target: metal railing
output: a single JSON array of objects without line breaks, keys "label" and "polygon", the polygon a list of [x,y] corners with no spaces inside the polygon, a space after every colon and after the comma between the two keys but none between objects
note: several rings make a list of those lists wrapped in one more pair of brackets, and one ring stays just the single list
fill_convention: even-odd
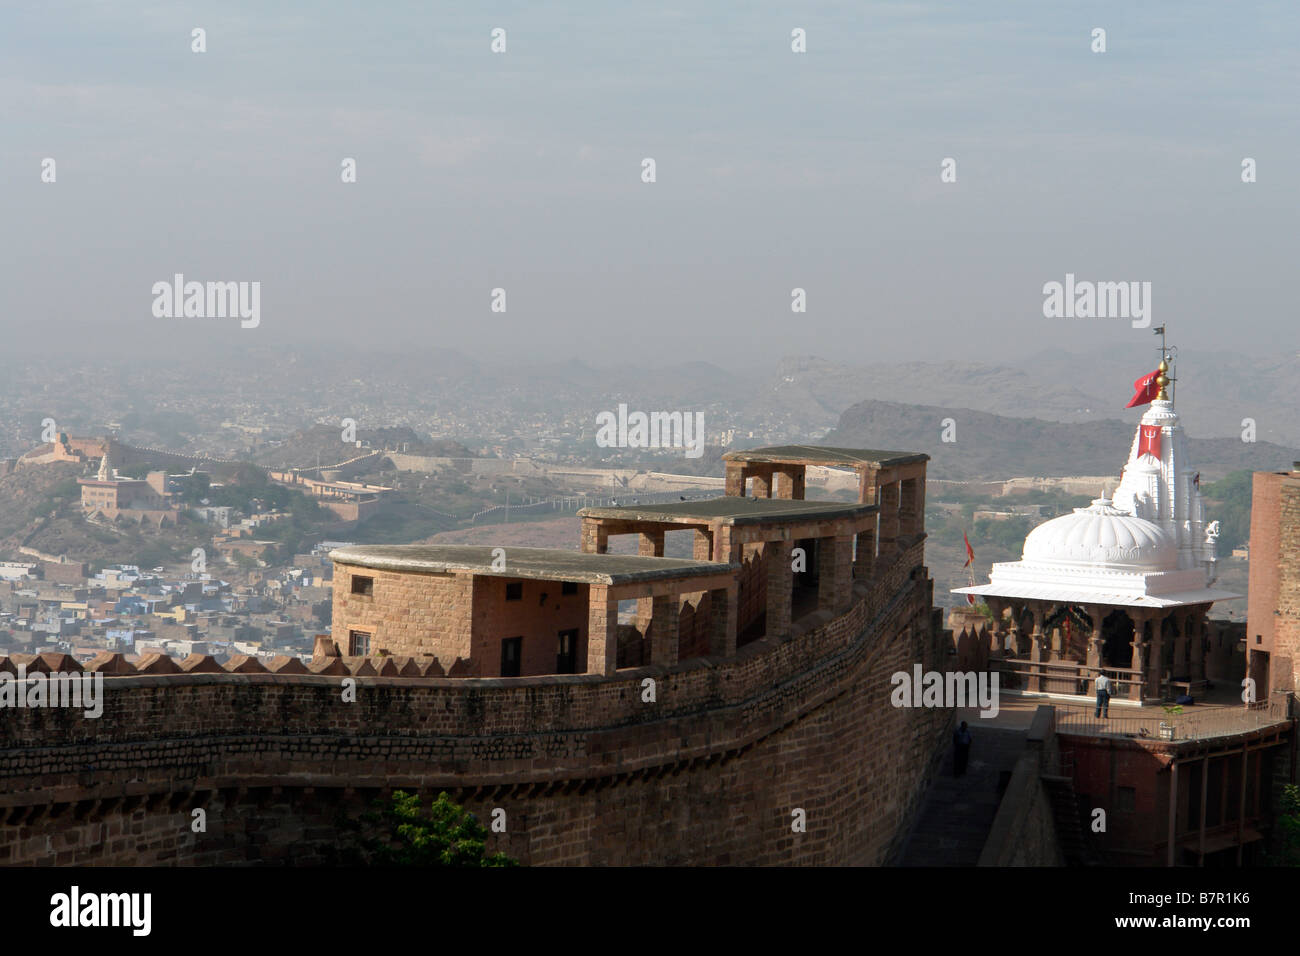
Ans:
[{"label": "metal railing", "polygon": [[1201,712],[1172,715],[1162,711],[1136,716],[1095,717],[1095,708],[1075,708],[1056,706],[1057,733],[1092,736],[1118,736],[1157,740],[1188,741],[1199,740],[1250,732],[1290,722],[1288,700],[1280,699],[1233,707],[1215,707]]},{"label": "metal railing", "polygon": [[1104,667],[1095,667],[1068,661],[1054,662],[1007,658],[996,662],[996,667],[1000,674],[1015,676],[1016,682],[1004,684],[1022,690],[1029,688],[1033,677],[1039,677],[1040,691],[1088,696],[1095,692],[1095,678],[1103,671],[1112,683],[1112,699],[1129,697],[1134,686],[1141,688],[1143,681],[1141,672],[1130,668]]}]

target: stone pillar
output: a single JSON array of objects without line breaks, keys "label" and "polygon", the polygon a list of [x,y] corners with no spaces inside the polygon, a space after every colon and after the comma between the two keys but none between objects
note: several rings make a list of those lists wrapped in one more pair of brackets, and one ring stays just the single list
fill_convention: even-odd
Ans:
[{"label": "stone pillar", "polygon": [[1149,690],[1153,697],[1163,700],[1162,685],[1164,666],[1164,642],[1163,627],[1164,615],[1157,613],[1152,615],[1152,638],[1148,664],[1148,677],[1147,682]]},{"label": "stone pillar", "polygon": [[766,592],[766,638],[781,638],[789,633],[791,621],[793,576],[791,568],[791,554],[792,544],[789,540],[767,541],[764,546],[764,560],[767,575]]},{"label": "stone pillar", "polygon": [[899,536],[906,538],[920,533],[923,524],[921,511],[923,495],[921,479],[913,477],[901,480],[899,484]]},{"label": "stone pillar", "polygon": [[837,614],[849,606],[852,596],[852,567],[851,552],[853,540],[852,535],[838,535],[818,539],[819,566],[817,570],[819,582],[818,609]]},{"label": "stone pillar", "polygon": [[668,595],[651,598],[653,612],[650,627],[651,664],[669,665],[677,663],[679,655],[679,616],[680,604],[678,595]]},{"label": "stone pillar", "polygon": [[1030,610],[1033,616],[1033,624],[1031,654],[1030,660],[1032,664],[1028,690],[1033,692],[1042,691],[1042,676],[1038,667],[1043,658],[1044,643],[1043,622],[1046,615],[1046,605],[1035,601],[1028,604]]},{"label": "stone pillar", "polygon": [[854,560],[854,578],[863,581],[867,581],[871,578],[875,561],[876,529],[872,526],[858,533],[856,541],[856,552]]},{"label": "stone pillar", "polygon": [[1130,699],[1137,701],[1142,700],[1146,673],[1146,662],[1147,642],[1145,626],[1147,619],[1147,612],[1130,608],[1126,611],[1134,625],[1134,631],[1132,643],[1132,653],[1131,668],[1138,673],[1130,687],[1129,694]]},{"label": "stone pillar", "polygon": [[1005,648],[1003,613],[1006,604],[999,598],[994,596],[986,596],[984,600],[992,614],[992,623],[989,628],[987,650],[990,655],[1001,655]]},{"label": "stone pillar", "polygon": [[752,496],[759,498],[772,498],[772,487],[773,475],[771,471],[767,471],[761,474],[752,474],[751,480]]},{"label": "stone pillar", "polygon": [[589,613],[587,643],[587,672],[593,674],[613,674],[617,668],[618,603],[610,594],[608,586],[593,584],[589,586]]},{"label": "stone pillar", "polygon": [[606,528],[602,526],[599,519],[591,518],[583,518],[580,536],[580,549],[582,553],[597,553],[602,554],[607,553],[608,545],[608,533]]},{"label": "stone pillar", "polygon": [[859,503],[868,504],[878,504],[878,491],[876,481],[878,471],[874,466],[868,465],[858,466],[859,484]]},{"label": "stone pillar", "polygon": [[1175,679],[1181,679],[1187,677],[1190,673],[1187,660],[1188,650],[1188,615],[1186,609],[1178,609],[1172,614],[1175,630],[1173,649],[1172,674]]},{"label": "stone pillar", "polygon": [[806,466],[800,465],[791,465],[775,471],[773,475],[775,487],[775,497],[790,500],[803,500],[805,496],[806,482]]},{"label": "stone pillar", "polygon": [[[644,531],[638,533],[638,556],[655,556],[662,557],[664,550],[664,531]],[[637,603],[636,626],[645,634],[650,626],[653,613],[652,598],[640,598]]]},{"label": "stone pillar", "polygon": [[739,618],[738,599],[738,587],[734,585],[724,589],[717,589],[710,592],[711,627],[709,653],[714,656],[730,656],[735,653],[737,645],[737,630]]},{"label": "stone pillar", "polygon": [[[1103,634],[1103,624],[1106,613],[1105,607],[1097,605],[1087,605],[1086,609],[1091,623],[1091,632],[1088,639],[1087,648],[1086,665],[1090,668],[1098,668],[1102,666]],[[1095,673],[1090,673],[1090,677],[1096,677]]]},{"label": "stone pillar", "polygon": [[745,485],[746,473],[744,463],[727,461],[725,468],[725,480],[724,495],[734,497],[743,497],[745,493]]},{"label": "stone pillar", "polygon": [[1194,681],[1203,680],[1205,676],[1205,646],[1207,642],[1208,625],[1205,620],[1204,612],[1198,608],[1191,611],[1189,618],[1190,668],[1190,679]]},{"label": "stone pillar", "polygon": [[1024,650],[1022,646],[1021,621],[1024,609],[1024,604],[1016,602],[1011,602],[1011,616],[1009,624],[1009,631],[1012,642],[1012,656],[1021,659],[1024,655]]},{"label": "stone pillar", "polygon": [[639,533],[638,556],[653,556],[662,557],[664,553],[665,534],[663,530],[645,531]]},{"label": "stone pillar", "polygon": [[883,561],[887,558],[892,561],[898,549],[900,488],[897,480],[880,487],[879,542],[879,554]]},{"label": "stone pillar", "polygon": [[698,528],[694,530],[693,545],[693,559],[699,561],[713,561],[713,545],[714,535],[711,530]]}]

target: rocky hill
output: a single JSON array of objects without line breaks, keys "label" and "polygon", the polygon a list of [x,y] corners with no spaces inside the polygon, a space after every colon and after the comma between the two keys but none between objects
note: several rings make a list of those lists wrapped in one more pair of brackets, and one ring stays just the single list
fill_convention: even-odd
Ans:
[{"label": "rocky hill", "polygon": [[[931,455],[930,477],[961,480],[1031,476],[1118,474],[1129,452],[1138,416],[1132,411],[1132,423],[1115,419],[1065,424],[1036,418],[1013,418],[965,408],[863,400],[844,411],[836,428],[822,442],[829,445],[921,451]],[[1189,455],[1206,480],[1216,479],[1236,470],[1269,470],[1286,468],[1300,456],[1300,450],[1262,441],[1249,444],[1233,438],[1188,438]],[[941,441],[946,418],[954,420],[956,442]]]}]

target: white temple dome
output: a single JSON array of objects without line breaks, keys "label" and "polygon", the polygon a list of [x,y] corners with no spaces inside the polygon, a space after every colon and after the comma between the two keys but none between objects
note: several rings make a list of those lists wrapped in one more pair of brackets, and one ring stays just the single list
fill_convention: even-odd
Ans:
[{"label": "white temple dome", "polygon": [[1107,498],[1098,498],[1087,508],[1076,508],[1072,514],[1060,516],[1038,526],[1025,538],[1023,561],[1040,564],[1111,568],[1128,571],[1159,571],[1176,569],[1178,565],[1177,545],[1173,538],[1156,523],[1116,509]]}]

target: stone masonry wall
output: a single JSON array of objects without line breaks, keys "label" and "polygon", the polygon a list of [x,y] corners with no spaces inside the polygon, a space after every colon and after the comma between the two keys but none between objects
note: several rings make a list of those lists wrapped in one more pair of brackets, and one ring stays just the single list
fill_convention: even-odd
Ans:
[{"label": "stone masonry wall", "polygon": [[[447,790],[486,821],[498,806],[507,812],[507,833],[493,836],[491,844],[530,864],[881,864],[894,858],[946,740],[950,711],[891,707],[890,675],[920,662],[926,670],[944,667],[943,635],[933,627],[932,592],[919,541],[869,586],[858,584],[849,611],[792,640],[753,642],[729,659],[699,658],[668,667],[644,667],[605,677],[585,675],[489,680],[357,677],[357,701],[345,704],[339,674],[191,673],[106,678],[103,717],[94,721],[67,710],[9,709],[0,733],[0,863],[86,864],[262,862],[328,863],[337,843],[336,819],[387,789]],[[209,813],[206,833],[191,832],[191,811],[200,806]],[[791,832],[791,811],[805,810],[808,832]],[[646,677],[655,680],[655,703],[641,699]]]}]

